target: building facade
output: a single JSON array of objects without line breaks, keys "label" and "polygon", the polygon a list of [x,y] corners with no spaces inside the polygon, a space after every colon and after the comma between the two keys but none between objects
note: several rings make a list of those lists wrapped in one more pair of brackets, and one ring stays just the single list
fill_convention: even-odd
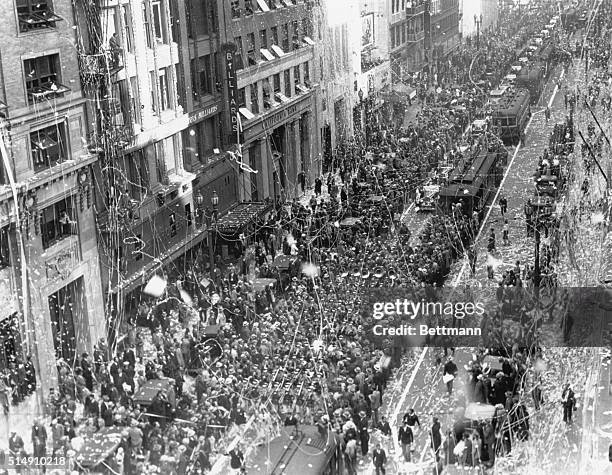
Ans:
[{"label": "building facade", "polygon": [[369,136],[369,128],[372,124],[371,118],[373,112],[381,107],[384,101],[383,94],[391,92],[390,29],[389,31],[388,0],[380,0],[372,2],[365,0],[361,0],[359,4],[360,8],[361,26],[359,41],[356,48],[358,54],[353,64],[355,80],[354,97],[355,102],[353,115],[356,132],[361,132]]},{"label": "building facade", "polygon": [[277,200],[299,196],[303,184],[313,181],[317,171],[316,161],[320,148],[316,132],[319,128],[314,77],[315,43],[313,36],[312,10],[315,2],[296,0],[234,0],[221,3],[225,36],[225,64],[229,106],[227,120],[232,138],[240,152],[242,165],[238,183],[239,195],[245,201],[257,202],[268,199]]},{"label": "building facade", "polygon": [[428,2],[424,0],[390,0],[386,3],[389,17],[389,38],[392,79],[393,83],[400,83],[407,79],[407,75],[421,71],[425,63],[425,47],[424,43],[425,35],[425,12],[428,6]]},{"label": "building facade", "polygon": [[460,45],[460,36],[459,25],[460,19],[459,0],[432,0],[429,4],[429,8],[425,13],[430,17],[425,19],[425,25],[429,25],[429,37],[425,44],[427,53],[427,59],[430,70],[433,74],[440,70],[447,55]]},{"label": "building facade", "polygon": [[[104,302],[110,330],[108,336],[111,341],[120,333],[121,325],[140,299],[141,289],[153,272],[159,271],[204,238],[206,233],[197,226],[193,184],[199,164],[208,159],[208,154],[197,155],[198,141],[216,144],[214,135],[197,135],[207,126],[197,126],[216,114],[201,113],[196,108],[190,81],[189,57],[188,32],[187,12],[178,6],[184,3],[171,0],[103,0],[81,6],[75,13],[81,26],[98,33],[84,38],[80,44],[81,58],[81,78],[89,100],[91,116],[97,118],[89,143],[99,151],[100,160],[94,174],[96,216]],[[209,107],[214,99],[200,101],[198,96],[198,106]],[[196,111],[190,122],[189,107]]]},{"label": "building facade", "polygon": [[354,65],[359,63],[361,29],[360,24],[360,12],[356,1],[337,2],[333,0],[323,0],[313,11],[316,33],[315,56],[315,79],[318,86],[317,108],[319,117],[319,136],[321,144],[321,156],[323,167],[319,171],[327,171],[332,163],[336,147],[345,140],[353,135],[353,126],[352,113],[355,102],[355,80]]},{"label": "building facade", "polygon": [[88,149],[87,139],[90,119],[80,81],[76,29],[70,0],[47,2],[19,0],[6,3],[0,23],[0,114],[2,185],[0,189],[0,278],[3,284],[0,293],[0,368],[31,354],[44,393],[57,384],[56,358],[71,362],[81,352],[90,351],[93,345],[105,332],[93,199],[92,169],[98,157]]}]

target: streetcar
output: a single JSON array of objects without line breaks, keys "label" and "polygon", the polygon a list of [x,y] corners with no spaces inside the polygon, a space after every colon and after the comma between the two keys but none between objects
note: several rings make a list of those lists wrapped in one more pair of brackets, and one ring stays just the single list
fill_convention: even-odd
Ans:
[{"label": "streetcar", "polygon": [[246,469],[248,474],[276,475],[287,474],[314,475],[343,475],[345,462],[343,457],[341,437],[330,430],[319,430],[317,426],[305,425],[286,426],[281,429],[281,434],[273,440],[258,447],[253,458],[249,458]]},{"label": "streetcar", "polygon": [[499,149],[492,141],[488,143],[487,136],[482,136],[476,150],[468,157],[463,159],[452,172],[446,186],[440,190],[439,199],[441,209],[449,210],[456,204],[461,203],[464,212],[471,215],[475,211],[482,214],[486,205],[490,200],[500,185],[503,174],[503,165],[507,152],[503,149]]},{"label": "streetcar", "polygon": [[517,76],[516,82],[517,86],[529,90],[531,103],[534,104],[538,102],[544,88],[546,77],[546,64],[540,61],[535,61],[523,67],[521,71]]},{"label": "streetcar", "polygon": [[504,142],[510,142],[517,143],[525,129],[531,115],[530,106],[530,91],[521,88],[507,92],[499,103],[493,107],[492,112],[493,129]]}]

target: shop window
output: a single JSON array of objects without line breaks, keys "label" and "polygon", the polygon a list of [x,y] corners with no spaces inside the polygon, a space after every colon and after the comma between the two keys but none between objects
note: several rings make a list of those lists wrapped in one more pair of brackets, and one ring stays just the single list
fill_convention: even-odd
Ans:
[{"label": "shop window", "polygon": [[43,249],[47,248],[71,235],[78,234],[76,211],[73,198],[69,197],[58,202],[44,209],[42,213],[42,218],[41,229]]},{"label": "shop window", "polygon": [[65,123],[60,121],[60,123],[35,131],[30,134],[30,140],[33,164],[34,171],[37,173],[62,162],[67,159],[67,151]]}]

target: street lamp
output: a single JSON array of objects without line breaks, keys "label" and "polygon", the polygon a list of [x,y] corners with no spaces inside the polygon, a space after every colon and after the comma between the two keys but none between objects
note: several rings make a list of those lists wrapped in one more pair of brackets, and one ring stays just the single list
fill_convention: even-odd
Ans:
[{"label": "street lamp", "polygon": [[196,214],[198,221],[198,225],[202,226],[204,222],[204,216],[203,209],[204,199],[201,193],[199,191],[195,198],[196,206],[197,211]]},{"label": "street lamp", "polygon": [[214,254],[215,250],[214,241],[218,215],[218,210],[219,198],[217,192],[213,190],[211,198],[211,202],[213,210],[212,213],[212,225],[208,226],[209,240],[209,256],[210,262],[211,276],[214,270],[215,264],[215,258]]}]

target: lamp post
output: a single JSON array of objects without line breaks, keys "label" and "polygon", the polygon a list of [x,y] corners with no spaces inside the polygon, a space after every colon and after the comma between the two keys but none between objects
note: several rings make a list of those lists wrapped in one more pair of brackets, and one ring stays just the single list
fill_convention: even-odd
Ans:
[{"label": "lamp post", "polygon": [[474,22],[477,29],[477,51],[479,51],[480,47],[479,37],[480,35],[480,29],[482,24],[483,18],[482,12],[478,17],[475,13],[474,16]]},{"label": "lamp post", "polygon": [[199,191],[195,198],[197,223],[200,228],[204,223],[204,208],[203,210],[204,199],[200,192]]},{"label": "lamp post", "polygon": [[209,257],[210,263],[211,275],[214,270],[215,262],[215,258],[214,254],[215,252],[214,239],[216,231],[217,220],[218,216],[218,208],[219,198],[217,192],[213,191],[211,199],[212,209],[212,222],[206,223],[208,224],[209,242]]}]

